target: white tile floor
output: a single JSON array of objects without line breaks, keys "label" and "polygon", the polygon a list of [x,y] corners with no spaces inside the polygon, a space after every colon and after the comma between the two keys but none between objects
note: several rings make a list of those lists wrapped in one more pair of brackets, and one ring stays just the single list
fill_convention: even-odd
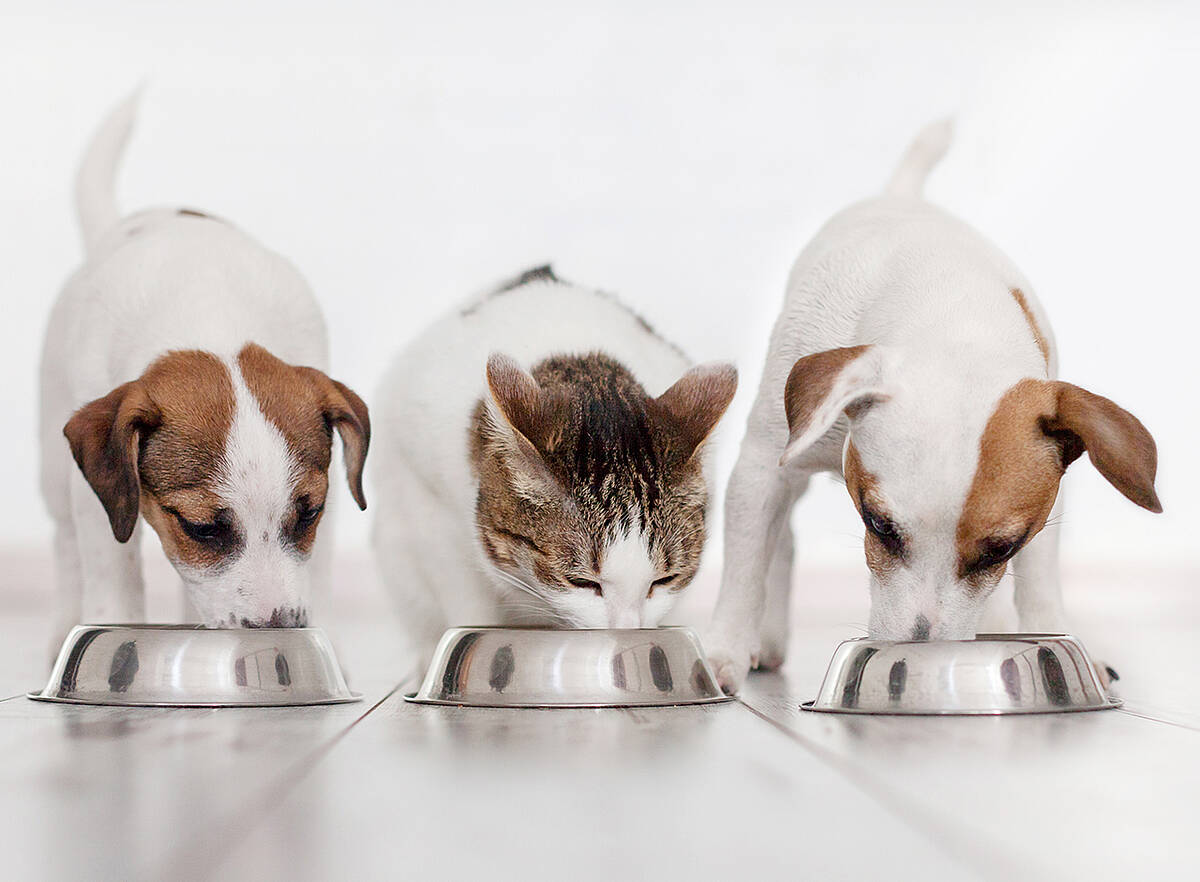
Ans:
[{"label": "white tile floor", "polygon": [[135,710],[45,705],[22,697],[45,676],[49,562],[36,554],[0,554],[8,579],[0,597],[0,840],[5,879],[830,879],[876,877],[950,879],[1191,877],[1200,865],[1200,591],[1200,572],[1070,574],[1067,601],[1086,645],[1119,669],[1126,709],[1092,714],[992,719],[870,718],[804,714],[796,705],[813,694],[836,641],[857,634],[866,609],[858,573],[801,573],[795,646],[783,674],[754,676],[743,702],[704,708],[591,711],[501,711],[410,706],[399,699],[398,681],[404,662],[366,561],[352,560],[342,569],[345,586],[328,626],[364,703],[321,708],[250,710]]}]

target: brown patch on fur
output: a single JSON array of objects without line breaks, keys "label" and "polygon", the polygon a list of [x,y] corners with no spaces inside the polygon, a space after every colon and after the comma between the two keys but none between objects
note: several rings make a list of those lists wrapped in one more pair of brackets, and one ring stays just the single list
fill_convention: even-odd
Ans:
[{"label": "brown patch on fur", "polygon": [[1064,469],[1059,445],[1042,430],[1043,421],[1052,417],[1056,411],[1055,384],[1026,378],[1011,387],[999,401],[981,436],[978,466],[956,529],[959,577],[984,585],[994,583],[1005,571],[999,566],[972,574],[973,566],[993,538],[1028,540],[1042,528],[1056,499],[1060,479]]},{"label": "brown patch on fur", "polygon": [[476,507],[476,529],[485,554],[497,566],[508,571],[528,567],[542,584],[574,591],[570,578],[595,580],[609,540],[626,530],[643,530],[649,538],[651,554],[662,575],[678,574],[668,590],[682,590],[693,578],[704,542],[707,489],[700,459],[694,455],[729,402],[737,379],[730,369],[702,369],[691,373],[657,399],[651,399],[623,365],[597,352],[584,356],[559,356],[544,360],[527,373],[508,357],[493,356],[488,365],[488,380],[494,402],[507,425],[497,425],[486,402],[480,400],[473,414],[470,442],[471,467],[479,483]]},{"label": "brown patch on fur", "polygon": [[793,438],[805,433],[817,409],[828,397],[836,380],[846,366],[869,350],[870,345],[858,345],[828,350],[801,358],[793,365],[785,385],[784,401],[790,433]]},{"label": "brown patch on fur", "polygon": [[1036,345],[1041,353],[1046,366],[1049,367],[1050,361],[1050,351],[1048,342],[1037,323],[1024,292],[1017,288],[1013,288],[1010,292],[1020,308],[1030,328]]},{"label": "brown patch on fur", "polygon": [[[343,442],[347,476],[352,495],[361,509],[366,507],[362,483],[362,475],[370,437],[369,411],[360,397],[347,387],[313,368],[291,366],[256,344],[249,344],[238,354],[238,366],[247,385],[265,417],[279,430],[296,460],[316,482],[315,473],[326,475],[331,457],[331,429],[336,428]],[[323,494],[316,503],[324,502]]]},{"label": "brown patch on fur", "polygon": [[234,390],[224,364],[212,354],[198,351],[175,351],[158,358],[139,378],[80,408],[63,427],[75,460],[107,511],[115,537],[122,542],[129,539],[137,519],[144,488],[151,496],[187,490],[202,491],[213,479],[232,420]]},{"label": "brown patch on fur", "polygon": [[[863,467],[860,455],[853,442],[848,442],[843,471],[847,489],[856,508],[862,517],[862,503],[864,499],[873,510],[882,512],[884,508],[881,495],[878,490],[878,478]],[[870,529],[864,531],[864,547],[867,563],[872,572],[881,578],[895,570],[899,564],[899,559],[888,551]]]},{"label": "brown patch on fur", "polygon": [[1108,400],[1067,383],[1025,379],[1012,386],[999,401],[981,436],[978,466],[957,527],[959,577],[980,588],[996,582],[1004,572],[1003,561],[987,567],[979,566],[986,552],[997,543],[1014,542],[1020,547],[1042,529],[1054,503],[1063,471],[1086,450],[1099,472],[1129,499],[1154,512],[1162,511],[1154,487],[1157,458],[1154,439],[1135,417]]}]

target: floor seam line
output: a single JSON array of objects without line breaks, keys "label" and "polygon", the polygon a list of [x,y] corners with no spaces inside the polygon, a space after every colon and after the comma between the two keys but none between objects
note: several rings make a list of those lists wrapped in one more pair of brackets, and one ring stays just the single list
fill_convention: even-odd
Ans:
[{"label": "floor seam line", "polygon": [[[269,812],[255,811],[260,807],[282,799],[309,776],[321,760],[356,727],[408,684],[414,678],[410,676],[404,678],[378,700],[326,741],[289,765],[246,803],[229,814],[225,823],[215,824],[208,829],[232,828],[237,831],[235,835],[222,840],[223,845],[244,841],[263,821]],[[176,850],[164,857],[165,868],[157,865],[150,868],[155,872],[137,874],[137,878],[156,879],[169,877],[169,867],[176,865],[181,854],[187,859],[187,850]],[[195,878],[212,878],[219,870],[229,849],[225,849],[215,862],[198,873]],[[237,825],[235,819],[251,813],[260,819],[256,823]],[[187,849],[203,852],[204,841],[197,839]],[[167,876],[162,873],[163,868],[168,871]]]},{"label": "floor seam line", "polygon": [[1200,732],[1200,726],[1197,726],[1172,720],[1165,719],[1148,714],[1132,710],[1126,707],[1120,707],[1116,709],[1122,713],[1133,717],[1194,732]]}]

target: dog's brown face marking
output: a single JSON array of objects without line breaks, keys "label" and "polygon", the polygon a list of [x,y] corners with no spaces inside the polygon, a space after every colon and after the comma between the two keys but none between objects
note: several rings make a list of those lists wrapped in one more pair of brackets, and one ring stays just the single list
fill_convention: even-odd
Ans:
[{"label": "dog's brown face marking", "polygon": [[63,429],[77,463],[103,504],[117,539],[123,542],[131,536],[143,499],[152,524],[163,537],[169,554],[177,547],[189,547],[178,521],[180,517],[199,524],[210,521],[219,507],[213,482],[233,417],[234,400],[232,383],[225,365],[213,354],[197,351],[175,351],[156,359],[140,378],[79,409]]},{"label": "dog's brown face marking", "polygon": [[[237,360],[239,369],[251,393],[265,416],[282,434],[290,451],[306,474],[301,480],[300,495],[309,494],[315,507],[323,504],[325,493],[323,489],[331,457],[332,432],[335,428],[341,436],[345,450],[347,475],[353,497],[362,509],[366,507],[362,484],[362,472],[369,443],[370,425],[367,407],[352,390],[315,369],[288,365],[257,344],[249,344],[240,352]],[[317,499],[318,483],[322,488]]]},{"label": "dog's brown face marking", "polygon": [[[104,505],[118,541],[128,540],[140,511],[160,537],[168,557],[196,570],[217,567],[244,547],[246,537],[219,492],[226,443],[235,415],[234,385],[226,364],[211,352],[172,351],[154,361],[141,377],[82,407],[64,428],[78,465]],[[237,367],[263,414],[281,432],[300,471],[294,486],[294,506],[282,528],[290,544],[304,555],[311,551],[326,496],[333,427],[339,430],[346,446],[348,473],[353,493],[362,505],[361,468],[369,440],[369,419],[365,405],[354,393],[314,369],[289,366],[253,343],[240,353]]]},{"label": "dog's brown face marking", "polygon": [[1048,342],[1037,323],[1024,292],[1017,288],[1013,288],[1010,292],[1017,303],[1030,328],[1035,343],[1038,348],[1047,367],[1050,363],[1050,351]]},{"label": "dog's brown face marking", "polygon": [[983,588],[994,584],[1004,574],[1006,561],[1043,527],[1056,498],[1060,479],[1065,468],[1060,445],[1044,431],[1043,424],[1056,414],[1055,384],[1028,378],[1017,383],[1001,397],[981,436],[978,465],[956,529],[957,575],[974,587]]},{"label": "dog's brown face marking", "polygon": [[879,480],[863,466],[860,455],[853,442],[848,442],[844,463],[844,476],[848,492],[865,525],[864,546],[868,566],[877,577],[883,580],[900,566],[904,555],[904,541],[897,528],[893,537],[887,533],[887,526],[893,522],[879,489]]}]

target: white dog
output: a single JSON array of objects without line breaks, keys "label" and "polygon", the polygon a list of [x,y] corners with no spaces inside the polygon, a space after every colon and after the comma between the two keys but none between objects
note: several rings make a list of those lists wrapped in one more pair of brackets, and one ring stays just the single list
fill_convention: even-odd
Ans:
[{"label": "white dog", "polygon": [[113,176],[133,121],[135,100],[130,99],[106,121],[90,147],[77,178],[77,203],[88,254],[86,262],[68,281],[51,314],[42,357],[40,431],[42,492],[56,525],[55,543],[60,597],[58,636],[77,622],[126,622],[144,619],[143,581],[138,553],[139,513],[157,533],[184,586],[192,612],[207,626],[298,627],[307,623],[313,583],[328,580],[327,541],[316,542],[317,527],[325,506],[333,429],[341,434],[352,495],[365,508],[360,477],[370,435],[367,409],[357,395],[322,372],[328,353],[323,317],[307,285],[291,265],[227,223],[188,210],[154,209],[120,219],[113,198]]},{"label": "white dog", "polygon": [[1061,474],[1085,449],[1098,470],[1130,500],[1154,512],[1161,511],[1154,487],[1157,448],[1140,421],[1108,400],[1057,379],[1056,353],[1050,326],[1027,281],[1005,256],[968,226],[919,198],[925,176],[949,146],[949,125],[928,128],[910,149],[883,196],[853,206],[831,219],[799,257],[789,279],[785,307],[773,330],[764,373],[726,498],[724,575],[707,647],[722,685],[735,692],[752,665],[769,669],[781,664],[786,649],[793,541],[788,523],[790,510],[817,471],[841,474],[866,527],[865,548],[870,575],[870,636],[891,640],[962,639],[974,636],[982,606],[1013,558],[1017,614],[1023,631],[1060,631],[1064,624],[1057,569],[1057,530],[1040,533],[1055,505]]}]

